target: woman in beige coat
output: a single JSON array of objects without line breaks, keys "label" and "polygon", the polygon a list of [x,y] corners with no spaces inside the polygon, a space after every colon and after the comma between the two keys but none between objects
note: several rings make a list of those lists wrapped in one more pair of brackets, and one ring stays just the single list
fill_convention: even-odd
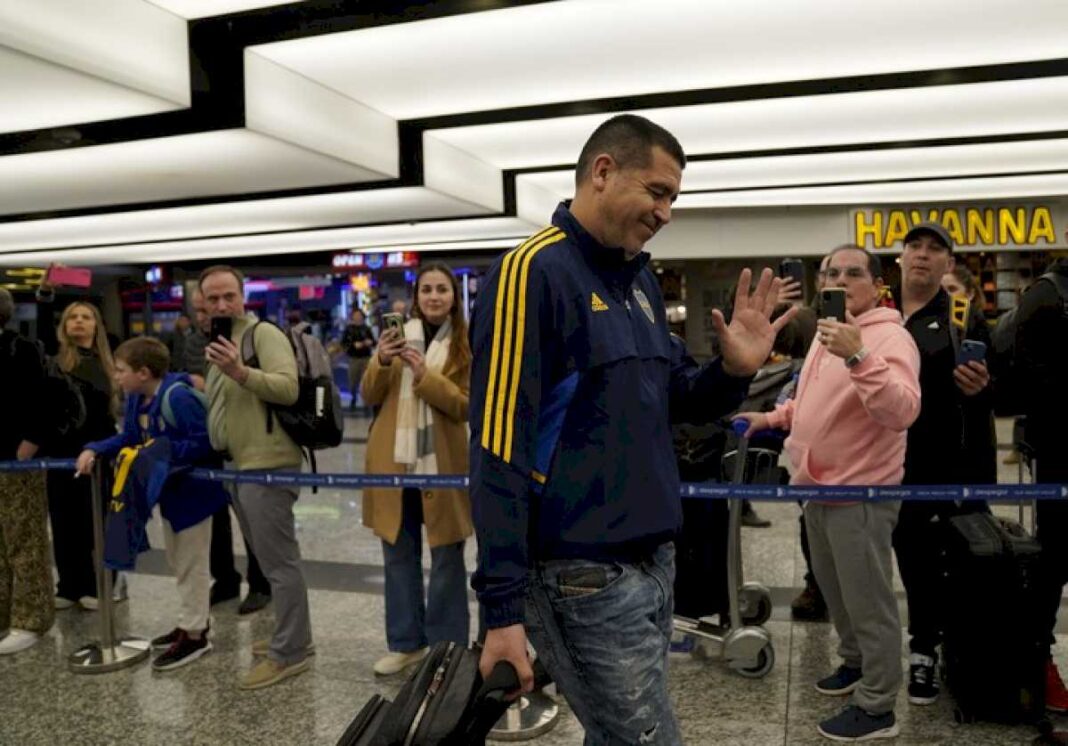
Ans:
[{"label": "woman in beige coat", "polygon": [[[403,337],[397,330],[384,330],[362,380],[361,393],[366,404],[382,408],[370,429],[365,470],[369,474],[466,474],[468,470],[468,400],[471,357],[458,283],[448,266],[437,263],[423,266],[417,278],[413,318],[405,324]],[[450,489],[375,489],[364,490],[362,521],[382,539],[385,569],[386,630],[389,653],[374,664],[376,675],[394,674],[421,660],[432,642],[451,641],[466,645],[470,631],[463,543],[472,534],[471,509],[467,491]],[[424,592],[421,556],[423,524],[431,551],[430,587]]]}]

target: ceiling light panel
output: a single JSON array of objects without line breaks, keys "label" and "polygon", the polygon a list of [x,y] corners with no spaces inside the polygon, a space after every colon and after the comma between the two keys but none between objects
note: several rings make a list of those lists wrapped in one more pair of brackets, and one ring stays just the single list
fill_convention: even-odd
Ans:
[{"label": "ceiling light panel", "polygon": [[[774,3],[740,3],[729,0],[678,0],[658,4],[653,13],[647,0],[572,0],[384,26],[265,45],[257,49],[274,60],[397,119],[674,90],[682,90],[1056,58],[1068,56],[1068,4],[1060,0],[1029,0],[1025,12],[1017,0],[987,0],[978,13],[973,0],[867,0],[861,3],[843,3],[839,0],[778,0]],[[933,29],[941,29],[937,43],[914,43]]]},{"label": "ceiling light panel", "polygon": [[[190,93],[187,21],[143,0],[4,0],[0,5],[0,45],[169,101],[179,107],[189,107]],[[75,123],[68,120],[56,124]]]},{"label": "ceiling light panel", "polygon": [[181,108],[180,104],[59,65],[4,47],[0,47],[0,99],[6,103],[0,109],[0,132],[17,132],[156,113]]},{"label": "ceiling light panel", "polygon": [[828,187],[792,188],[755,191],[751,190],[681,195],[676,204],[677,209],[698,209],[744,207],[826,205],[912,204],[935,202],[954,202],[985,199],[1018,199],[1030,197],[1061,196],[1068,195],[1068,174],[1044,174],[1023,176],[910,182],[894,184],[870,184]]},{"label": "ceiling light panel", "polygon": [[280,5],[294,6],[300,4],[301,0],[292,0],[284,3],[277,0],[148,0],[153,4],[185,19],[194,19],[246,11]]},{"label": "ceiling light panel", "polygon": [[[684,170],[682,186],[685,192],[708,190],[733,190],[766,187],[907,179],[927,179],[957,176],[1033,173],[1048,171],[1068,171],[1068,139],[1005,143],[993,143],[959,146],[881,150],[862,150],[839,153],[700,161],[691,161]],[[574,190],[574,170],[558,170],[517,176],[517,193],[522,195],[524,188],[537,187],[560,199],[570,197]]]},{"label": "ceiling light panel", "polygon": [[29,250],[112,244],[155,242],[164,240],[302,230],[337,225],[445,218],[483,213],[489,211],[424,188],[410,187],[314,195],[278,199],[255,200],[163,209],[112,213],[64,218],[0,223],[0,251]]},{"label": "ceiling light panel", "polygon": [[333,156],[392,178],[399,176],[399,151],[396,121],[270,60],[246,50],[244,54],[246,127],[251,130],[264,133],[323,154]]},{"label": "ceiling light panel", "polygon": [[264,236],[243,236],[146,244],[78,249],[64,249],[17,253],[0,253],[0,266],[33,266],[58,261],[74,264],[101,265],[120,263],[140,263],[190,261],[223,257],[262,256],[322,251],[339,251],[356,249],[379,250],[383,249],[424,251],[439,248],[450,242],[523,238],[536,230],[536,226],[515,218],[486,218],[478,219],[439,221],[287,233]]},{"label": "ceiling light panel", "polygon": [[[689,154],[704,154],[796,148],[1064,130],[1068,121],[1068,76],[1014,81],[785,98],[643,110],[635,111],[672,131]],[[428,134],[501,168],[510,169],[574,163],[586,138],[608,114],[589,115],[436,130]]]},{"label": "ceiling light panel", "polygon": [[290,188],[379,180],[383,175],[247,130],[222,130],[209,132],[72,149],[14,155],[0,158],[0,215],[24,212],[256,192]]}]

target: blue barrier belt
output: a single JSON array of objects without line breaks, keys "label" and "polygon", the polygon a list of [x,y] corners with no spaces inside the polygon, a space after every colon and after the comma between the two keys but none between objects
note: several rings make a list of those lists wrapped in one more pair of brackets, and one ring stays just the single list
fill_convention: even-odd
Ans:
[{"label": "blue barrier belt", "polygon": [[[821,486],[739,485],[715,483],[681,484],[681,497],[690,499],[752,499],[764,501],[782,501],[815,500],[831,502],[914,500],[934,501],[943,500],[969,500],[1022,501],[1056,499],[1068,499],[1068,485],[1053,484],[859,486]],[[190,474],[197,479],[245,484],[267,484],[285,486],[313,486],[343,489],[384,488],[435,488],[468,489],[470,479],[464,475],[313,474],[290,472],[267,472],[214,469],[195,469]],[[47,469],[74,469],[75,459],[33,459],[25,461],[0,461],[0,471],[21,471]]]}]

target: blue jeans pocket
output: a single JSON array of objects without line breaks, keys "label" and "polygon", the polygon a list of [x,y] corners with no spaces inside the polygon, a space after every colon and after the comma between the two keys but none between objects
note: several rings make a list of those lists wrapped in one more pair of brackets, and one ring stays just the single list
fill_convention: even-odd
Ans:
[{"label": "blue jeans pocket", "polygon": [[598,596],[611,588],[626,574],[626,566],[616,563],[597,563],[586,561],[561,561],[547,563],[544,571],[546,584],[550,591],[554,601],[565,601]]}]

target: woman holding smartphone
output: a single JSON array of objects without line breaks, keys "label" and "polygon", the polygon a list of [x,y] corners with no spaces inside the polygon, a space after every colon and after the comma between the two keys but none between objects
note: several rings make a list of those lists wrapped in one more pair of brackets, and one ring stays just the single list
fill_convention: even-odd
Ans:
[{"label": "woman holding smartphone", "polygon": [[[385,328],[362,380],[361,394],[366,405],[382,407],[369,433],[365,472],[377,474],[466,474],[468,470],[468,402],[471,355],[458,284],[449,266],[435,263],[423,266],[417,277],[413,317],[400,328]],[[363,492],[363,522],[382,539],[385,568],[386,633],[389,653],[374,664],[375,674],[388,675],[401,672],[424,657],[430,644],[445,640],[467,645],[470,625],[464,557],[465,539],[473,533],[470,502],[466,490],[440,489],[375,489]],[[422,563],[422,528],[424,524],[431,553],[430,587],[424,593]]]},{"label": "woman holding smartphone", "polygon": [[[58,436],[48,447],[49,455],[58,458],[76,458],[86,443],[115,435],[115,412],[114,365],[105,326],[97,307],[85,302],[75,302],[64,308],[56,332],[58,347],[56,361],[60,370],[70,378],[80,391],[85,409],[84,422]],[[53,538],[54,555],[59,578],[55,601],[56,609],[66,609],[77,603],[88,609],[97,609],[97,592],[93,558],[92,495],[90,478],[77,478],[73,472],[53,470],[47,474],[48,499]],[[117,595],[124,598],[124,593],[116,588]]]}]

